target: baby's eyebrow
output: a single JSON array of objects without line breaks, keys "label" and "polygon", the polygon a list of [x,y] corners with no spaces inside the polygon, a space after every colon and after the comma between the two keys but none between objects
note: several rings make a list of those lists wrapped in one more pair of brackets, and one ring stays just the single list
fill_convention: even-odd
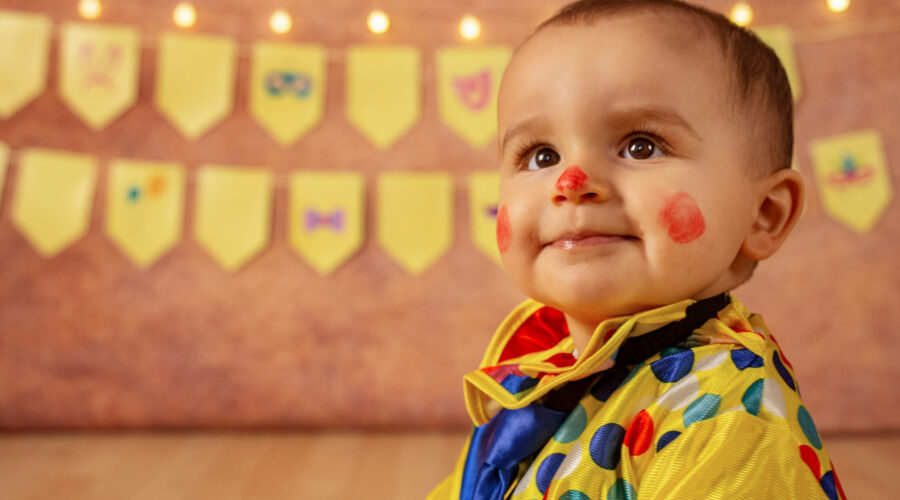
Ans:
[{"label": "baby's eyebrow", "polygon": [[638,106],[615,110],[609,114],[608,119],[610,124],[631,123],[645,121],[657,122],[671,125],[683,129],[697,139],[700,140],[700,136],[681,115],[671,108],[659,106]]},{"label": "baby's eyebrow", "polygon": [[515,136],[528,130],[535,126],[539,120],[538,118],[530,118],[522,121],[509,128],[504,134],[500,142],[500,151],[504,150],[509,140]]}]

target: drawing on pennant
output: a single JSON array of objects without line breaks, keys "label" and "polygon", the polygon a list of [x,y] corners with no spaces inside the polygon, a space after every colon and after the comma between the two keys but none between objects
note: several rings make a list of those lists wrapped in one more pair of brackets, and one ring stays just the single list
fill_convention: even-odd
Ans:
[{"label": "drawing on pennant", "polygon": [[162,195],[165,189],[166,181],[162,175],[157,174],[150,177],[146,189],[144,189],[138,185],[133,185],[129,187],[127,194],[127,198],[129,202],[137,202],[142,197],[145,190],[151,198],[154,198]]},{"label": "drawing on pennant", "polygon": [[485,214],[489,217],[495,219],[497,218],[498,214],[498,206],[495,204],[491,204],[493,205],[488,205],[484,207]]},{"label": "drawing on pennant", "polygon": [[300,99],[303,99],[309,96],[312,90],[313,84],[311,77],[305,73],[293,71],[269,71],[264,78],[264,84],[267,92],[272,96],[279,96],[283,94],[291,94]]},{"label": "drawing on pennant", "polygon": [[474,74],[454,77],[452,79],[453,86],[463,106],[472,111],[481,111],[486,107],[490,99],[491,85],[491,72],[486,69]]},{"label": "drawing on pennant", "polygon": [[342,232],[345,225],[345,213],[343,209],[337,209],[329,213],[321,213],[313,208],[307,208],[305,212],[304,223],[304,227],[308,233],[320,228],[330,229],[334,232]]},{"label": "drawing on pennant", "polygon": [[88,89],[95,87],[109,89],[114,86],[114,73],[118,70],[123,56],[121,46],[113,44],[106,47],[98,46],[91,42],[85,41],[78,46],[78,59],[83,70],[82,84]]},{"label": "drawing on pennant", "polygon": [[677,243],[688,243],[700,237],[705,231],[705,221],[699,208],[693,198],[687,192],[680,192],[667,198],[658,218],[660,223],[667,229],[669,237]]},{"label": "drawing on pennant", "polygon": [[854,157],[848,153],[844,153],[842,157],[840,170],[831,172],[827,180],[832,187],[842,190],[847,187],[863,185],[868,184],[872,179],[875,170],[869,165],[858,165]]}]

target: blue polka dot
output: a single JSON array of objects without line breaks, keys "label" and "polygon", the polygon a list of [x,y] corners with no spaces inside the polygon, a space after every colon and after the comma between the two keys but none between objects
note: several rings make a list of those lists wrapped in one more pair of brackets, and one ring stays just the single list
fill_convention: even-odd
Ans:
[{"label": "blue polka dot", "polygon": [[605,402],[618,388],[628,375],[624,370],[614,368],[606,371],[592,387],[590,391],[592,396],[602,402]]},{"label": "blue polka dot", "polygon": [[559,500],[590,500],[590,497],[582,492],[577,490],[569,490],[562,494],[559,498]]},{"label": "blue polka dot", "polygon": [[731,351],[731,358],[736,367],[741,370],[748,368],[757,368],[763,366],[763,359],[748,349],[744,348]]},{"label": "blue polka dot", "polygon": [[566,419],[562,426],[558,429],[554,435],[554,440],[560,443],[568,443],[578,438],[584,430],[587,424],[587,417],[585,408],[579,403],[572,411]]},{"label": "blue polka dot", "polygon": [[659,452],[682,433],[679,431],[668,431],[662,435],[658,441],[656,450]]},{"label": "blue polka dot", "polygon": [[694,363],[694,354],[692,350],[686,350],[659,359],[650,364],[651,369],[658,379],[663,382],[676,382],[689,373]]},{"label": "blue polka dot", "polygon": [[622,443],[625,433],[625,429],[617,423],[609,423],[600,427],[595,433],[591,440],[590,447],[590,454],[593,461],[600,467],[609,470],[615,470],[619,462]]},{"label": "blue polka dot", "polygon": [[619,478],[607,494],[607,500],[634,500],[638,497],[635,488],[626,480],[622,478]]},{"label": "blue polka dot", "polygon": [[775,367],[777,371],[782,378],[785,382],[792,390],[796,390],[795,382],[785,366],[781,360],[780,356],[778,351],[774,351],[772,360]]},{"label": "blue polka dot", "polygon": [[834,474],[833,471],[827,471],[822,477],[820,481],[821,486],[830,500],[838,500],[838,495],[834,478]]},{"label": "blue polka dot", "polygon": [[538,468],[535,480],[538,488],[542,494],[546,491],[552,479],[560,465],[565,458],[565,454],[559,453],[554,453],[545,458]]},{"label": "blue polka dot", "polygon": [[758,379],[747,388],[743,395],[741,401],[747,412],[755,416],[758,416],[764,383],[764,379]]},{"label": "blue polka dot", "polygon": [[683,423],[686,428],[695,423],[713,417],[718,411],[721,400],[720,396],[707,393],[701,396],[691,403],[685,410],[683,417]]},{"label": "blue polka dot", "polygon": [[810,414],[808,412],[802,404],[798,410],[798,414],[797,416],[798,422],[803,432],[811,444],[817,449],[822,449],[822,443]]}]

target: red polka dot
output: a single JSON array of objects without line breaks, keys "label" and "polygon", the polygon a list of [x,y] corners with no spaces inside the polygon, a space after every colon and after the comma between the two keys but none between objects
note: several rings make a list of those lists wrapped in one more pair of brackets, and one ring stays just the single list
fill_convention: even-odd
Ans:
[{"label": "red polka dot", "polygon": [[814,450],[809,445],[800,445],[799,448],[800,456],[813,473],[817,480],[820,478],[820,465],[819,460]]},{"label": "red polka dot", "polygon": [[840,498],[844,500],[848,500],[847,499],[846,495],[843,490],[837,474],[831,461],[829,461],[829,465],[832,471],[835,482],[836,487],[839,493]]},{"label": "red polka dot", "polygon": [[647,451],[653,441],[654,425],[652,419],[646,410],[642,410],[632,421],[626,432],[622,443],[629,448],[631,456],[638,456]]}]

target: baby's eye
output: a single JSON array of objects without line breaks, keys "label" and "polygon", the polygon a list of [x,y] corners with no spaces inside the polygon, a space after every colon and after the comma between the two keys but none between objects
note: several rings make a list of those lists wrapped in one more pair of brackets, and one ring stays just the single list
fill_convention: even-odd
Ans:
[{"label": "baby's eye", "polygon": [[537,170],[549,167],[559,163],[560,161],[560,155],[552,149],[547,147],[539,148],[531,157],[527,169],[530,170]]},{"label": "baby's eye", "polygon": [[634,137],[628,142],[623,150],[623,152],[631,156],[625,158],[640,160],[661,157],[662,153],[659,146],[655,142],[648,138],[644,137]]}]

